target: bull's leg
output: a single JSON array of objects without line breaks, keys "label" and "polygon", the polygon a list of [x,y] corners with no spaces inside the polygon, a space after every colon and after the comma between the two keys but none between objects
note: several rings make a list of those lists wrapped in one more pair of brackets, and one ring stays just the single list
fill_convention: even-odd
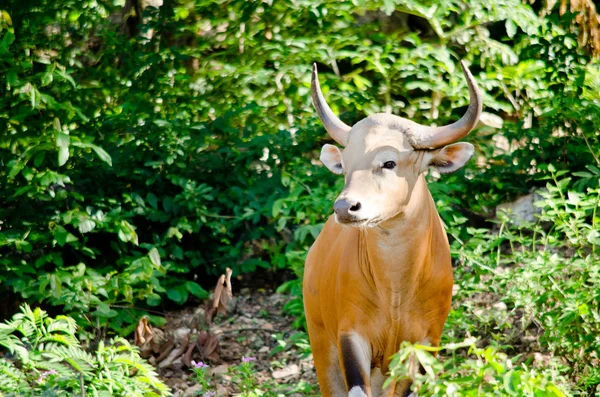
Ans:
[{"label": "bull's leg", "polygon": [[341,333],[338,339],[338,353],[349,397],[371,397],[370,375],[371,365],[371,346],[357,333],[353,332]]},{"label": "bull's leg", "polygon": [[308,320],[308,330],[317,376],[319,382],[321,393],[323,397],[339,397],[345,395],[346,390],[338,358],[337,349],[333,342],[329,338],[324,328],[313,324]]}]

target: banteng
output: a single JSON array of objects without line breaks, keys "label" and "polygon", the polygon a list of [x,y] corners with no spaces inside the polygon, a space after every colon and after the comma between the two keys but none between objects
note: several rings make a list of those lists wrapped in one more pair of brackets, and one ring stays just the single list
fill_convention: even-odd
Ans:
[{"label": "banteng", "polygon": [[453,281],[449,246],[446,234],[425,180],[424,173],[431,167],[442,173],[453,172],[462,167],[474,153],[473,145],[466,143],[454,143],[467,135],[479,120],[482,107],[481,94],[468,68],[460,62],[470,91],[470,103],[465,115],[458,121],[448,126],[428,127],[391,114],[373,114],[350,127],[335,116],[322,95],[315,64],[312,77],[312,99],[318,114],[326,130],[337,143],[345,147],[343,152],[335,146],[327,144],[322,147],[320,159],[330,171],[345,175],[345,187],[333,205],[335,214],[330,217],[310,250],[306,262],[303,291],[308,329],[322,396],[406,396],[410,394],[410,381],[403,381],[382,390],[391,355],[397,351],[402,341],[421,342],[439,345],[442,329],[450,309]]}]

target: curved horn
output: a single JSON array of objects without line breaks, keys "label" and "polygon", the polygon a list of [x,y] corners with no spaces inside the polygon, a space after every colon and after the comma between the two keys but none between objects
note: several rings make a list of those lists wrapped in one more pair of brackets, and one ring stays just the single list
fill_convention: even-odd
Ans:
[{"label": "curved horn", "polygon": [[324,127],[333,139],[341,145],[345,147],[347,135],[351,128],[339,119],[333,112],[326,102],[321,91],[318,76],[316,62],[313,66],[311,86],[313,103],[320,119]]},{"label": "curved horn", "polygon": [[464,137],[476,126],[482,111],[482,95],[471,73],[463,61],[460,62],[469,88],[470,99],[470,103],[466,112],[461,119],[447,126],[435,127],[419,126],[413,133],[411,138],[415,142],[410,142],[415,149],[431,149],[438,148],[457,141]]}]

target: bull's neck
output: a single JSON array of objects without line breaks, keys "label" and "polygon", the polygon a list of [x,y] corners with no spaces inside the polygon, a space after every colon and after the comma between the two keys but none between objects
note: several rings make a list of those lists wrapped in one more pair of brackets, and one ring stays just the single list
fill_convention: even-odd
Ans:
[{"label": "bull's neck", "polygon": [[409,202],[402,213],[374,228],[363,231],[362,236],[369,264],[377,263],[377,269],[371,269],[371,273],[377,279],[390,279],[395,275],[416,279],[426,277],[431,270],[431,264],[429,259],[434,251],[433,246],[444,232],[440,220],[435,204],[428,189],[424,176],[421,174],[414,188]]}]

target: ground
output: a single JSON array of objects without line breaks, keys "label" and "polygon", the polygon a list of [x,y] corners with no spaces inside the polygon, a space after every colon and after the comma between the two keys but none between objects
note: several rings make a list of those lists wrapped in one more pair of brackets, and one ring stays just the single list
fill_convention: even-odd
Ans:
[{"label": "ground", "polygon": [[[167,336],[163,337],[162,349],[155,352],[149,352],[149,361],[158,368],[159,375],[172,389],[174,396],[193,396],[201,392],[192,369],[185,364],[185,348],[179,349],[182,340],[194,340],[201,329],[206,329],[209,334],[218,338],[218,347],[213,350],[211,345],[208,349],[195,348],[189,357],[196,362],[202,361],[211,366],[207,369],[218,395],[233,395],[240,392],[232,378],[236,376],[236,366],[240,364],[243,357],[254,357],[257,361],[252,361],[256,383],[263,390],[270,390],[286,396],[297,396],[318,395],[317,380],[305,333],[295,330],[292,326],[293,318],[282,315],[282,308],[286,301],[282,295],[262,290],[251,291],[245,288],[228,305],[228,315],[219,315],[209,327],[204,320],[205,306],[187,308],[177,312],[170,313],[167,325],[161,329],[175,341],[169,345]],[[170,355],[165,349],[173,348]],[[206,354],[212,357],[207,359]]]}]

